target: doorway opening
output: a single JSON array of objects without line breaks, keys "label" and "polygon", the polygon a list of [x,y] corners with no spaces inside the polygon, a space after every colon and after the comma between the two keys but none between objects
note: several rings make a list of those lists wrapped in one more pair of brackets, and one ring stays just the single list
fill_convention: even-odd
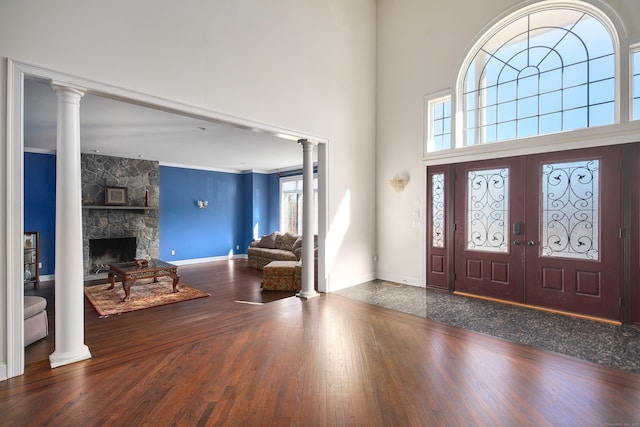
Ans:
[{"label": "doorway opening", "polygon": [[[24,106],[24,87],[25,79],[35,78],[50,81],[63,81],[67,84],[84,88],[87,92],[104,97],[154,109],[206,120],[252,133],[261,133],[290,140],[294,143],[301,139],[318,142],[318,157],[319,197],[318,201],[319,229],[319,245],[320,249],[318,259],[320,275],[318,286],[320,291],[328,290],[328,281],[325,273],[323,248],[327,229],[327,193],[328,171],[327,138],[260,123],[207,110],[132,91],[18,62],[8,59],[8,83],[7,160],[7,176],[11,178],[7,184],[8,197],[7,202],[9,207],[7,214],[8,230],[6,242],[7,265],[7,283],[22,284],[23,270],[22,266],[23,222],[24,215],[23,200],[23,181],[24,131],[23,126],[25,114]],[[23,320],[23,289],[16,286],[8,286],[7,293],[7,355],[6,378],[24,374],[24,347],[20,324]]]}]

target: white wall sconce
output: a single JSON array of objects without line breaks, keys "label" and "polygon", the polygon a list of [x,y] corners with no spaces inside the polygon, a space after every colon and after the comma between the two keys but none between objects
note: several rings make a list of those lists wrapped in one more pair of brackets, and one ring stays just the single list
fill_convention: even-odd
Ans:
[{"label": "white wall sconce", "polygon": [[204,209],[208,207],[208,201],[206,200],[198,200],[197,203],[197,207],[200,209]]},{"label": "white wall sconce", "polygon": [[408,176],[397,176],[390,180],[390,184],[391,188],[397,192],[399,192],[403,191],[406,185],[409,181],[409,180]]}]

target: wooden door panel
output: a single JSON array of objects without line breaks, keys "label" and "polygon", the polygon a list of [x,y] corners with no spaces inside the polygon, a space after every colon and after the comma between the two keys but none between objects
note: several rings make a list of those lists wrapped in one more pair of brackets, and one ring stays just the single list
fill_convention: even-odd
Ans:
[{"label": "wooden door panel", "polygon": [[[460,164],[456,166],[455,199],[455,287],[456,291],[520,302],[524,302],[523,246],[519,244],[518,235],[512,225],[524,221],[523,184],[524,160],[517,158],[512,158]],[[502,205],[506,203],[507,209]]]},{"label": "wooden door panel", "polygon": [[630,169],[629,175],[630,179],[628,194],[631,212],[628,224],[629,249],[630,253],[629,260],[629,275],[630,279],[628,284],[627,295],[629,296],[628,317],[628,321],[635,325],[640,326],[640,143],[635,143],[627,151],[628,156],[627,160],[627,164]]},{"label": "wooden door panel", "polygon": [[619,234],[621,223],[621,153],[619,147],[602,147],[597,149],[589,149],[532,156],[527,161],[528,176],[526,185],[527,201],[525,230],[528,244],[526,248],[526,303],[550,308],[619,320],[620,312],[622,243]]}]

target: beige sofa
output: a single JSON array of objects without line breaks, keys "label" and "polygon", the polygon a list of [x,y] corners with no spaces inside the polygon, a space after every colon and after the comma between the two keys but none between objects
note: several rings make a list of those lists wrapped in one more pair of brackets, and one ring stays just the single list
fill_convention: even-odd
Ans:
[{"label": "beige sofa", "polygon": [[274,232],[267,235],[264,235],[259,239],[253,241],[247,250],[248,262],[249,267],[262,270],[264,266],[273,261],[295,261],[299,260],[301,249],[301,238],[295,234]]},{"label": "beige sofa", "polygon": [[[261,270],[272,261],[300,261],[302,253],[302,237],[289,233],[274,232],[268,235],[265,235],[251,243],[247,250],[248,262],[249,267]],[[314,236],[314,240],[315,254],[314,258],[317,258],[317,236]]]}]

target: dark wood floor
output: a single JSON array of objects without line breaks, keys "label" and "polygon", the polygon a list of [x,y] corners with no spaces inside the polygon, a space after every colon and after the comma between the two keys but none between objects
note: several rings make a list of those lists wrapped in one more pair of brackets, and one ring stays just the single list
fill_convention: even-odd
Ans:
[{"label": "dark wood floor", "polygon": [[[240,304],[237,300],[259,302],[265,295],[269,300],[283,296],[259,291],[260,273],[246,268],[245,260],[180,267],[181,280],[210,293],[211,297],[100,319],[87,303],[85,314],[86,341],[94,358],[50,371],[47,360],[28,364],[24,376],[0,382],[0,424],[23,425],[252,425],[473,426],[521,426],[525,425],[584,426],[628,425],[640,422],[640,376],[510,343],[331,294],[305,301],[290,296],[262,305]],[[46,340],[35,345],[50,347]]]}]

